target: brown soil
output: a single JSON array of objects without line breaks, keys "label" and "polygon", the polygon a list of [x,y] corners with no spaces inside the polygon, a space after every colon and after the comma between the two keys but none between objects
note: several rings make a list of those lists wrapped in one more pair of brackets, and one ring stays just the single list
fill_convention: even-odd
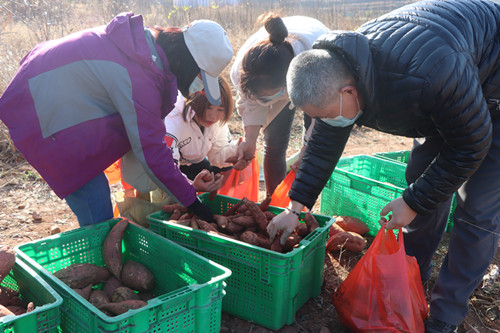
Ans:
[{"label": "brown soil", "polygon": [[[9,149],[7,140],[0,141],[0,243],[14,246],[49,236],[53,232],[70,230],[79,227],[76,219],[64,201],[59,199],[39,176],[34,169],[17,154],[5,154]],[[320,296],[310,300],[296,312],[295,321],[292,325],[286,325],[275,332],[294,332],[342,332],[346,331],[340,324],[335,310],[331,301],[333,293],[362,255],[346,251],[333,253],[327,253],[325,257],[324,280]],[[460,327],[459,332],[500,332],[500,278],[496,277],[493,287],[486,289],[478,288],[471,299],[469,314]],[[405,150],[411,147],[411,139],[392,136],[365,129],[357,129],[351,137],[344,153],[345,156],[378,152]],[[271,332],[270,330],[223,313],[221,325],[221,332]],[[430,280],[424,287],[428,296],[432,288],[440,265],[447,251],[448,234],[446,234],[435,256],[434,264],[436,268]],[[291,155],[300,149],[300,125],[296,125],[290,148]],[[500,255],[499,252],[491,267],[500,265]],[[231,127],[236,136],[239,131],[237,124],[233,122]],[[114,185],[111,191],[120,191],[119,187]],[[372,236],[367,238],[369,244],[373,240]]]}]

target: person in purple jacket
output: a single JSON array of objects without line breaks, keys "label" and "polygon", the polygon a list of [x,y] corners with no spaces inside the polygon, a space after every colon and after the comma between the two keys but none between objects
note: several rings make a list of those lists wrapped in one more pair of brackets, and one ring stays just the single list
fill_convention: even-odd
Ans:
[{"label": "person in purple jacket", "polygon": [[165,143],[165,127],[163,119],[173,109],[178,90],[185,96],[203,89],[212,105],[221,104],[218,77],[232,59],[233,51],[225,30],[217,23],[207,20],[194,21],[183,28],[150,28],[144,25],[142,16],[131,13],[122,13],[111,20],[110,24],[75,33],[62,38],[41,43],[23,58],[18,71],[0,98],[0,118],[8,128],[14,144],[60,198],[65,198],[81,226],[97,223],[113,217],[109,184],[103,170],[129,151],[133,152],[151,178],[160,188],[202,219],[211,221],[213,216],[209,208],[196,197],[196,191],[212,191],[220,186],[220,181],[196,179],[191,183],[179,170],[173,160],[171,151]]}]

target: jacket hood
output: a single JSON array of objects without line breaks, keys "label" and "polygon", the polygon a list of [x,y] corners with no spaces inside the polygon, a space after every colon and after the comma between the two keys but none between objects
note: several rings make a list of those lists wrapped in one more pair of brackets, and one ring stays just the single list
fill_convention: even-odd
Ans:
[{"label": "jacket hood", "polygon": [[128,58],[146,68],[151,68],[157,77],[158,82],[163,82],[162,104],[161,117],[163,118],[173,109],[177,96],[177,77],[170,71],[168,60],[163,50],[154,42],[156,53],[159,57],[161,61],[161,66],[155,65],[152,59],[151,48],[146,40],[145,31],[145,27],[143,23],[143,19],[141,15],[134,15],[134,13],[121,13],[112,19],[105,29],[107,36],[120,51],[127,55]]},{"label": "jacket hood", "polygon": [[356,86],[362,97],[364,102],[364,114],[358,119],[357,124],[363,124],[377,113],[378,107],[375,96],[375,73],[373,65],[373,61],[369,43],[367,37],[357,32],[349,31],[335,30],[319,37],[313,45],[313,49],[325,49],[340,55],[342,58],[351,69],[356,81]]}]

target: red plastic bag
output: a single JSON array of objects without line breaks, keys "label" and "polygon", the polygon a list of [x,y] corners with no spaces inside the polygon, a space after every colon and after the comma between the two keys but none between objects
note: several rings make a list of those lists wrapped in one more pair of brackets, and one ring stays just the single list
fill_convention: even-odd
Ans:
[{"label": "red plastic bag", "polygon": [[121,159],[118,159],[118,160],[108,167],[104,172],[108,179],[109,185],[114,184],[120,181],[121,181],[121,173],[120,169]]},{"label": "red plastic bag", "polygon": [[270,206],[282,207],[283,208],[287,207],[290,202],[290,197],[289,199],[288,193],[296,176],[296,172],[292,170],[290,171],[280,184],[276,188],[273,194],[271,199]]},{"label": "red plastic bag", "polygon": [[354,332],[425,332],[424,321],[428,312],[428,307],[420,277],[419,267],[415,258],[406,255],[404,247],[403,234],[399,230],[399,243],[393,232],[382,227],[370,247],[336,291],[333,297],[333,302],[342,324]]},{"label": "red plastic bag", "polygon": [[258,200],[259,186],[259,167],[257,158],[253,158],[253,159],[249,166],[242,170],[231,169],[224,177],[223,183],[217,193],[223,195],[241,199],[245,197],[255,202]]}]

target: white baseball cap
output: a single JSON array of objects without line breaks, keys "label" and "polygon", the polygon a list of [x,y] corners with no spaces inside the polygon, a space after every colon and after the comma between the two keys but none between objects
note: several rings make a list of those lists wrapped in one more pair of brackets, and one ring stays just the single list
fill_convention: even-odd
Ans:
[{"label": "white baseball cap", "polygon": [[210,20],[197,20],[182,28],[186,45],[201,71],[205,93],[209,102],[213,105],[221,105],[221,98],[218,77],[224,68],[228,65],[232,58],[233,54],[233,50],[226,32],[218,23]]}]

